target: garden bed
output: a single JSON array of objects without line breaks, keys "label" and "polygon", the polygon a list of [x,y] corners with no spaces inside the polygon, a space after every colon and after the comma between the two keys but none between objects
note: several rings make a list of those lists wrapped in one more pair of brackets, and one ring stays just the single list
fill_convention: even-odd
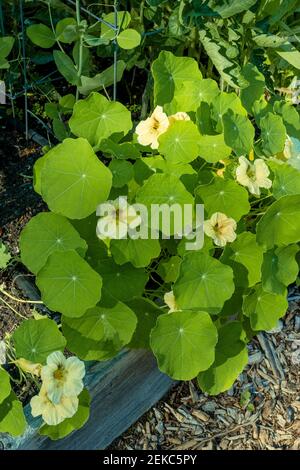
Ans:
[{"label": "garden bed", "polygon": [[[41,420],[32,418],[29,405],[25,406],[25,413],[29,424],[25,434],[18,438],[0,435],[0,445],[6,449],[94,449],[105,448],[160,399],[172,385],[173,381],[158,371],[155,359],[151,353],[144,351],[123,351],[113,360],[102,363],[87,363],[86,385],[91,395],[93,412],[87,424],[82,429],[63,441],[55,442],[44,436],[38,436],[37,431],[41,425]],[[30,218],[45,207],[41,199],[32,189],[32,168],[35,161],[40,155],[40,147],[32,141],[26,142],[22,134],[14,131],[1,133],[1,158],[5,164],[0,175],[0,192],[5,202],[1,215],[1,236],[13,257],[13,262],[1,273],[0,284],[4,283],[6,290],[15,296],[35,300],[39,299],[38,293],[31,280],[31,276],[18,261],[18,241],[21,230]],[[0,341],[6,333],[12,333],[20,322],[20,318],[6,305],[1,301],[0,310]],[[32,306],[8,300],[10,306],[22,315],[28,317],[32,316]],[[18,389],[18,396],[25,405],[35,391],[30,384]],[[37,304],[36,309],[42,313],[52,315],[44,306]]]},{"label": "garden bed", "polygon": [[[261,445],[269,410],[277,412],[280,439],[265,446],[290,448],[297,425],[297,399],[294,395],[294,366],[299,365],[299,317],[293,302],[299,301],[300,231],[300,147],[299,82],[300,54],[297,48],[300,13],[296,0],[283,4],[281,0],[209,1],[202,5],[189,1],[115,2],[102,4],[57,0],[53,6],[51,2],[19,2],[18,7],[0,4],[0,114],[2,122],[23,121],[25,135],[41,146],[25,142],[15,130],[2,136],[3,169],[0,178],[0,194],[5,201],[0,228],[1,307],[0,320],[0,429],[4,448],[40,449],[127,447],[123,442],[110,444],[179,380],[187,383],[179,385],[178,404],[173,404],[174,390],[166,408],[154,409],[155,421],[144,419],[147,437],[133,446],[194,449],[232,447],[243,425]],[[284,419],[277,392],[292,395]],[[166,411],[181,425],[164,425]],[[29,128],[45,129],[49,142]]]}]

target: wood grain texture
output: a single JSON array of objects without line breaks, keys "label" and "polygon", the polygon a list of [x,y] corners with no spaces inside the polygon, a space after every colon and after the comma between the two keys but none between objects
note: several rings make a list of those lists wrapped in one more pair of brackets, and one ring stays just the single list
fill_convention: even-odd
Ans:
[{"label": "wood grain texture", "polygon": [[[103,362],[86,362],[86,371],[85,384],[91,395],[91,411],[89,420],[84,427],[61,440],[53,441],[46,437],[38,435],[38,430],[42,422],[40,418],[32,418],[29,404],[25,408],[25,414],[29,424],[24,435],[17,438],[13,438],[7,435],[0,434],[0,448],[30,450],[91,450],[104,449],[125,431],[162,397],[173,385],[174,381],[158,370],[156,361],[151,351],[139,350],[123,350],[113,359]],[[19,276],[16,283],[26,296],[34,300],[39,300],[39,294],[35,286],[26,278]],[[56,315],[51,312],[43,305],[38,304],[37,308],[43,313],[48,315],[55,319]]]},{"label": "wood grain texture", "polygon": [[75,450],[79,449],[90,450],[105,449],[109,444],[126,430],[167,392],[173,384],[172,380],[157,369],[156,361],[150,352],[140,350],[121,353],[114,361],[110,361],[103,368],[103,364],[94,364],[89,368],[87,378],[88,387],[92,397],[91,412],[90,418],[84,427],[62,440],[58,441],[52,441],[44,436],[34,435],[21,445],[20,449],[34,450],[39,449],[46,450]]}]

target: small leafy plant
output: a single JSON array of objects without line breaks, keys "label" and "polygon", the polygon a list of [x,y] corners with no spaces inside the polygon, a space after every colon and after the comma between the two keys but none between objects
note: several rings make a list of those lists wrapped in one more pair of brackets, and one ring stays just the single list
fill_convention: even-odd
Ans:
[{"label": "small leafy plant", "polygon": [[[257,332],[272,329],[287,310],[287,287],[297,279],[300,232],[300,119],[296,108],[277,96],[267,100],[263,76],[251,62],[242,68],[243,84],[238,93],[221,91],[214,80],[203,78],[196,61],[188,57],[177,57],[163,50],[151,66],[154,83],[153,113],[145,120],[133,125],[130,113],[123,105],[94,92],[75,104],[69,124],[73,136],[52,148],[36,162],[34,169],[34,187],[49,207],[49,212],[38,213],[24,228],[20,238],[21,257],[24,264],[35,276],[42,300],[51,310],[61,313],[61,327],[51,319],[25,320],[8,341],[15,361],[22,360],[48,368],[52,353],[66,349],[83,361],[104,361],[116,355],[123,347],[151,349],[161,370],[176,380],[190,380],[196,378],[201,390],[215,396],[230,388],[248,362],[247,343]],[[129,229],[128,219],[123,219],[124,197],[133,226],[141,224],[133,204],[138,203],[146,207],[163,203],[169,207],[204,204],[204,246],[191,252],[187,248],[185,234],[178,238],[174,223],[169,238],[117,238],[113,229],[103,238],[101,230],[106,223],[111,229],[112,212],[101,218],[96,209],[107,201],[113,201],[114,215],[125,235]],[[0,397],[0,430],[17,434],[25,428],[20,405],[10,388],[8,372],[0,368],[5,386]],[[83,423],[80,395],[79,408],[63,422],[44,425],[41,432],[53,438],[62,437]],[[37,380],[38,386],[52,404],[59,404],[64,395],[55,396]],[[19,427],[14,427],[16,412],[19,417]],[[82,398],[86,411],[88,401],[85,394]]]}]

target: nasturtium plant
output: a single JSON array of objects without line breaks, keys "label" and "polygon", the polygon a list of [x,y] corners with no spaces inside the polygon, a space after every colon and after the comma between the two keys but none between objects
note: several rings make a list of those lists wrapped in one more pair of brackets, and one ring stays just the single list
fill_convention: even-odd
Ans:
[{"label": "nasturtium plant", "polygon": [[[35,276],[43,304],[55,313],[55,319],[33,318],[24,321],[12,335],[15,359],[25,372],[35,374],[41,369],[39,394],[33,398],[32,412],[36,414],[41,400],[48,404],[41,414],[44,424],[40,432],[54,439],[63,437],[84,423],[88,415],[88,397],[83,384],[83,361],[105,361],[117,355],[122,348],[144,348],[152,351],[161,370],[176,380],[196,379],[202,391],[214,395],[228,390],[238,378],[248,360],[247,339],[260,331],[273,329],[286,312],[288,288],[297,278],[300,235],[300,120],[297,108],[282,97],[271,95],[256,60],[229,71],[224,63],[217,42],[200,30],[202,45],[223,77],[221,83],[204,77],[194,57],[177,57],[170,51],[162,51],[153,62],[147,92],[151,94],[151,82],[153,78],[153,95],[148,115],[138,121],[125,106],[94,91],[85,98],[77,100],[68,123],[72,134],[36,161],[34,169],[34,187],[49,209],[32,218],[20,235],[21,260]],[[80,386],[70,399],[68,410],[61,404],[47,401],[47,383],[42,378],[56,358],[64,371],[70,359],[76,363]],[[5,385],[0,391],[0,430],[12,432],[10,415],[4,416],[1,400],[9,400],[13,409],[20,409],[11,395],[6,371],[0,369],[0,379]],[[222,21],[250,8],[256,2],[226,2],[217,9],[216,2],[210,2]],[[131,15],[120,18],[119,42],[127,47],[130,42]],[[101,39],[117,40],[117,36],[103,25]],[[54,406],[58,422],[49,421],[49,412]],[[224,87],[224,81],[235,86],[236,90]],[[61,359],[65,347],[70,357]],[[160,2],[146,2],[155,9]],[[67,30],[59,31],[67,42]]]},{"label": "nasturtium plant", "polygon": [[71,130],[76,136],[86,138],[96,151],[100,146],[102,140],[107,138],[116,133],[122,133],[125,135],[132,129],[132,123],[130,113],[121,103],[108,101],[108,99],[99,93],[93,92],[87,99],[81,100],[75,104],[73,114],[69,122]]},{"label": "nasturtium plant", "polygon": [[31,319],[21,324],[19,328],[13,333],[13,340],[15,347],[17,357],[23,358],[33,363],[45,363],[49,354],[55,351],[64,350],[66,345],[66,341],[54,321],[46,318],[44,318],[38,321]]}]

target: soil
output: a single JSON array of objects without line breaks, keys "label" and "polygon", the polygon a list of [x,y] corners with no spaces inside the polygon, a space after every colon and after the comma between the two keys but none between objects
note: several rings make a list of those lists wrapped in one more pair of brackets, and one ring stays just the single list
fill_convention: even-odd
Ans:
[{"label": "soil", "polygon": [[[31,217],[45,207],[41,199],[34,191],[32,185],[32,169],[34,163],[41,153],[40,148],[35,144],[24,139],[23,135],[13,129],[2,129],[0,135],[0,198],[1,202],[0,217],[0,239],[6,246],[12,257],[8,267],[4,270],[0,271],[0,283],[13,295],[17,297],[22,296],[14,285],[15,277],[21,273],[28,275],[24,268],[19,262],[19,254],[18,241],[21,230]],[[28,305],[15,302],[13,300],[3,297],[3,300],[0,299],[0,340],[4,337],[5,333],[11,333],[16,326],[20,323],[21,319],[4,301],[20,314],[24,316],[31,316],[31,309]]]}]

